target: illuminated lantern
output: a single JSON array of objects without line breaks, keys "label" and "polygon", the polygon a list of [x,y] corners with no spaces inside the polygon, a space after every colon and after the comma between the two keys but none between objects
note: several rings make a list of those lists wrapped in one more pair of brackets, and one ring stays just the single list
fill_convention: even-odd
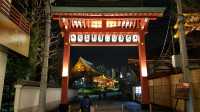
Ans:
[{"label": "illuminated lantern", "polygon": [[117,36],[114,34],[112,34],[112,42],[117,42]]},{"label": "illuminated lantern", "polygon": [[78,20],[77,23],[78,28],[81,28],[82,27],[82,23],[81,20]]},{"label": "illuminated lantern", "polygon": [[76,42],[76,35],[75,34],[71,34],[70,37],[70,41],[72,42]]},{"label": "illuminated lantern", "polygon": [[121,25],[121,21],[119,19],[117,22],[117,26],[120,27]]},{"label": "illuminated lantern", "polygon": [[84,41],[88,43],[89,41],[90,43],[90,35],[89,34],[85,34],[84,37]]},{"label": "illuminated lantern", "polygon": [[105,36],[105,42],[110,42],[111,38],[110,40],[110,36],[111,35],[107,34]]},{"label": "illuminated lantern", "polygon": [[133,24],[133,21],[130,21],[129,27],[131,28]]},{"label": "illuminated lantern", "polygon": [[73,22],[73,26],[74,28],[78,28],[78,24],[77,20],[74,20]]},{"label": "illuminated lantern", "polygon": [[120,34],[118,37],[118,41],[120,42],[124,42],[124,36]]},{"label": "illuminated lantern", "polygon": [[126,35],[126,37],[125,38],[127,39],[125,39],[127,43],[128,42],[131,42],[131,35]]},{"label": "illuminated lantern", "polygon": [[136,20],[134,20],[133,23],[133,28],[137,27],[136,26]]},{"label": "illuminated lantern", "polygon": [[98,35],[94,34],[92,35],[91,36],[91,41],[93,42],[97,42],[97,36]]},{"label": "illuminated lantern", "polygon": [[133,35],[132,38],[133,43],[134,42],[138,42],[138,38],[139,40],[138,35]]},{"label": "illuminated lantern", "polygon": [[128,28],[130,24],[129,25],[129,21],[126,21],[125,25],[126,23],[125,27]]},{"label": "illuminated lantern", "polygon": [[78,38],[78,42],[83,42],[83,36],[84,35],[80,34],[76,37]]},{"label": "illuminated lantern", "polygon": [[123,29],[126,24],[126,22],[124,21],[122,21],[122,25]]},{"label": "illuminated lantern", "polygon": [[103,42],[104,38],[103,39],[103,35],[99,34],[98,37],[98,42]]}]

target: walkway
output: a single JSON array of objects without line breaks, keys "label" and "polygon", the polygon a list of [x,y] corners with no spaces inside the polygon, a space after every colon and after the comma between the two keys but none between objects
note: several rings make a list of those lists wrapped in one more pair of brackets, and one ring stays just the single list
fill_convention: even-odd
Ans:
[{"label": "walkway", "polygon": [[[146,110],[141,110],[141,105],[135,102],[123,101],[112,101],[106,100],[108,101],[103,100],[102,101],[98,101],[94,102],[94,104],[95,112],[149,112]],[[153,112],[170,112],[172,111],[167,109],[154,106],[154,108]],[[71,105],[70,108],[71,111],[69,112],[79,112],[79,105],[76,103],[75,103]]]}]

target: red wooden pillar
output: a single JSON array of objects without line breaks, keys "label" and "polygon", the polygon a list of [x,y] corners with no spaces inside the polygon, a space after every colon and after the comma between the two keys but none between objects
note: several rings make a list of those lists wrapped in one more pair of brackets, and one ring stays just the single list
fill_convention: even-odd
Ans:
[{"label": "red wooden pillar", "polygon": [[70,47],[69,43],[68,39],[69,41],[68,35],[69,37],[68,33],[65,33],[64,38],[64,44],[63,59],[63,63],[62,78],[62,83],[61,98],[61,104],[66,105],[68,104],[68,88],[69,72],[70,56]]},{"label": "red wooden pillar", "polygon": [[140,35],[140,39],[138,47],[139,49],[139,56],[140,72],[141,88],[142,94],[141,99],[141,103],[144,104],[149,104],[149,97],[150,99],[149,94],[149,89],[147,75],[147,69],[146,56],[145,43],[145,39],[144,32],[141,32]]}]

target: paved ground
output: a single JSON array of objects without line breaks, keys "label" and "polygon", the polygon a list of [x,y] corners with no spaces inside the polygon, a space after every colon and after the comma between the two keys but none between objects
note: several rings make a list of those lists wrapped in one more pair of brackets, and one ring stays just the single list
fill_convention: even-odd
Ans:
[{"label": "paved ground", "polygon": [[[112,101],[106,100],[108,101],[102,100],[104,101],[98,101],[94,102],[93,107],[94,105],[95,111],[96,112],[148,112],[148,110],[141,109],[141,105],[135,102],[125,101]],[[72,104],[71,104],[70,108],[70,112],[79,112],[79,108],[80,109],[78,104],[76,103]],[[159,107],[154,106],[153,108],[153,112],[172,112],[172,111]]]}]

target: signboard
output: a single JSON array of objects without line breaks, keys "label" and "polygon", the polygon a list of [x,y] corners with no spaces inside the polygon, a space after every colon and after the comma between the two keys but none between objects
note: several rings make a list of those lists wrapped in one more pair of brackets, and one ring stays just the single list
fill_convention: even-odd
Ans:
[{"label": "signboard", "polygon": [[0,26],[0,45],[4,45],[3,46],[24,56],[28,56],[29,48],[29,46],[30,38],[28,33],[26,33],[22,30],[14,23],[8,18],[1,13],[0,14],[0,19],[1,17]]},{"label": "signboard", "polygon": [[189,97],[190,84],[188,83],[178,83],[176,86],[175,93],[175,97],[179,99],[188,99]]},{"label": "signboard", "polygon": [[139,35],[135,33],[136,34],[132,33],[70,33],[69,36],[69,40],[71,44],[89,44],[87,45],[92,44],[104,44],[108,43],[113,44],[137,44],[139,41]]}]

